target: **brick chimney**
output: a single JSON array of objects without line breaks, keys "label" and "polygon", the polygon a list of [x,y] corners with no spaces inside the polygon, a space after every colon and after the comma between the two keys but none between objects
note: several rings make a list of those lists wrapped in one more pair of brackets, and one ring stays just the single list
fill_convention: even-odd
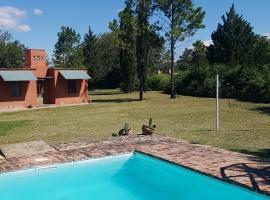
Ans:
[{"label": "brick chimney", "polygon": [[46,76],[48,67],[46,61],[46,53],[44,49],[26,49],[25,52],[25,66],[23,66],[27,69],[34,69],[33,73],[34,73],[36,77],[41,78],[47,77]]}]

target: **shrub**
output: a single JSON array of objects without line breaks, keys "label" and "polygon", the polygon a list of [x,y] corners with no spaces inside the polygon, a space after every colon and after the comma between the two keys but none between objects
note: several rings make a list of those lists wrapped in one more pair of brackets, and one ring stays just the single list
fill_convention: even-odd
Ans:
[{"label": "shrub", "polygon": [[152,90],[165,91],[170,84],[170,76],[167,74],[162,74],[158,75],[150,75],[147,80],[147,88],[148,90]]}]

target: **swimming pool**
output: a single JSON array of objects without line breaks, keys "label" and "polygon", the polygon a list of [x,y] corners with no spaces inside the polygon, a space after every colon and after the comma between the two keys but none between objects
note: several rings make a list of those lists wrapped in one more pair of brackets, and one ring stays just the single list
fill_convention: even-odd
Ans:
[{"label": "swimming pool", "polygon": [[0,200],[90,200],[94,199],[103,200],[146,200],[150,199],[161,200],[173,200],[177,199],[186,200],[196,200],[200,199],[207,200],[226,200],[230,199],[245,200],[263,200],[270,199],[266,196],[260,195],[230,184],[228,184],[200,174],[136,152],[137,153],[79,162],[54,166],[47,168],[40,168],[16,172],[6,173],[0,175]]}]

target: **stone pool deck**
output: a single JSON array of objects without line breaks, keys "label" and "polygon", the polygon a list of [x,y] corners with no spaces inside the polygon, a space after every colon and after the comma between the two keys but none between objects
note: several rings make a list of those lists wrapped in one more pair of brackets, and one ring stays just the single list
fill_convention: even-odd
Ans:
[{"label": "stone pool deck", "polygon": [[114,138],[110,140],[102,141],[81,142],[60,144],[51,146],[53,150],[48,150],[47,152],[34,155],[30,155],[3,159],[0,159],[0,173],[41,166],[75,161],[101,157],[126,153],[137,151],[162,159],[166,160],[172,163],[201,172],[225,181],[234,183],[248,188],[257,191],[270,195],[270,162],[266,161],[257,157],[229,151],[204,145],[192,144],[186,141],[173,139],[173,138],[157,136],[145,136],[133,135],[133,136]]}]

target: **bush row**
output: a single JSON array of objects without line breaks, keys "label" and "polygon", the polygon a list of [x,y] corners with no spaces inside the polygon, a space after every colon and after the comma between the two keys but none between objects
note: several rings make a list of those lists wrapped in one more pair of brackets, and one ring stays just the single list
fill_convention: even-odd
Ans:
[{"label": "bush row", "polygon": [[[196,66],[189,69],[185,71],[180,71],[175,77],[175,87],[177,94],[184,95],[207,97],[215,97],[216,81],[216,75],[218,72],[220,79],[220,93],[221,97],[228,98],[237,98],[256,101],[270,101],[270,66],[234,66],[216,65],[211,66],[201,67]],[[169,93],[170,89],[170,76],[166,74],[160,75],[150,75],[147,81],[147,85],[149,90],[161,90]]]}]

